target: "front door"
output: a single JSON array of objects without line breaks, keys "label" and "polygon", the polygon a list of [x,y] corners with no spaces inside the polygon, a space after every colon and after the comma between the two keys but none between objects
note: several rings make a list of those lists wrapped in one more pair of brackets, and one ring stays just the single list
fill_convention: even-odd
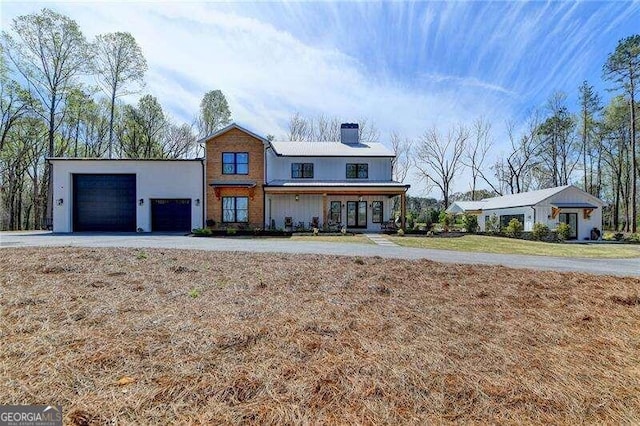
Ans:
[{"label": "front door", "polygon": [[353,228],[367,228],[367,201],[347,201],[347,226]]},{"label": "front door", "polygon": [[570,239],[577,239],[578,235],[578,217],[577,213],[559,213],[559,222],[568,224],[570,228]]}]

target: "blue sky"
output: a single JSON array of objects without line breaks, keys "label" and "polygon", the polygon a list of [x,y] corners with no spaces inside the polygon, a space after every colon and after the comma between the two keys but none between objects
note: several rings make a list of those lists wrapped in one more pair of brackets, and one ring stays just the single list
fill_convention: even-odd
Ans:
[{"label": "blue sky", "polygon": [[[150,64],[145,91],[158,97],[169,114],[179,120],[190,121],[197,112],[199,101],[206,91],[219,88],[227,95],[234,119],[261,134],[285,135],[287,122],[291,114],[338,116],[349,122],[366,116],[380,129],[382,143],[387,143],[391,130],[416,139],[433,125],[444,130],[453,123],[470,123],[481,115],[492,122],[496,141],[495,156],[505,152],[505,121],[521,122],[532,109],[541,108],[554,90],[567,92],[569,108],[577,109],[577,88],[584,79],[592,83],[606,100],[611,95],[602,79],[602,64],[621,38],[640,32],[640,3],[612,2],[407,2],[183,3],[173,2],[103,3],[89,2],[31,3],[3,2],[1,6],[2,29],[8,28],[13,17],[49,7],[77,20],[88,39],[105,32],[128,31],[136,37]],[[457,190],[467,190],[463,176],[455,186]]]}]

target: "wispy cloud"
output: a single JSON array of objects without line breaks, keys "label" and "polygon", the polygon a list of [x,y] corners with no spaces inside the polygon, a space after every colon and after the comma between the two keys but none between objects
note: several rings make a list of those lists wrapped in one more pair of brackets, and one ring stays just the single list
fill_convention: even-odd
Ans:
[{"label": "wispy cloud", "polygon": [[468,122],[482,115],[493,122],[499,146],[506,140],[502,126],[506,119],[522,120],[524,112],[541,105],[555,89],[572,94],[585,78],[602,91],[601,68],[607,54],[614,49],[618,39],[638,31],[640,3],[554,2],[432,2],[402,3],[391,2],[199,3],[144,2],[128,3],[3,3],[1,21],[4,29],[16,15],[34,12],[46,5],[74,18],[89,38],[110,31],[129,31],[137,38],[148,60],[147,91],[158,97],[170,114],[181,120],[192,121],[204,92],[219,88],[226,94],[235,119],[263,134],[285,135],[288,117],[297,111],[307,115],[323,114],[353,120],[367,116],[380,128],[384,143],[394,130],[416,138],[433,125],[445,127],[457,122]]}]

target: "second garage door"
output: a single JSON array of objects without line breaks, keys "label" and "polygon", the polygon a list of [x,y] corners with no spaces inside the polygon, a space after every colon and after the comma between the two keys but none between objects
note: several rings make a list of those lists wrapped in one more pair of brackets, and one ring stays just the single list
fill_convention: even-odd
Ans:
[{"label": "second garage door", "polygon": [[191,199],[151,199],[152,221],[152,231],[161,232],[187,232],[191,231]]}]

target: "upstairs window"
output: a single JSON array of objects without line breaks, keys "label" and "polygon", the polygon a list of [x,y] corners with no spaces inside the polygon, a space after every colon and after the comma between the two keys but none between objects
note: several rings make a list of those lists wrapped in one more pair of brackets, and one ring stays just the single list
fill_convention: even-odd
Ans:
[{"label": "upstairs window", "polygon": [[314,167],[313,163],[293,163],[291,170],[291,178],[295,179],[300,178],[314,178]]},{"label": "upstairs window", "polygon": [[244,175],[248,174],[248,152],[242,152],[232,153],[226,152],[222,154],[222,174],[237,174]]},{"label": "upstairs window", "polygon": [[368,164],[364,163],[348,163],[346,167],[346,179],[368,179]]}]

